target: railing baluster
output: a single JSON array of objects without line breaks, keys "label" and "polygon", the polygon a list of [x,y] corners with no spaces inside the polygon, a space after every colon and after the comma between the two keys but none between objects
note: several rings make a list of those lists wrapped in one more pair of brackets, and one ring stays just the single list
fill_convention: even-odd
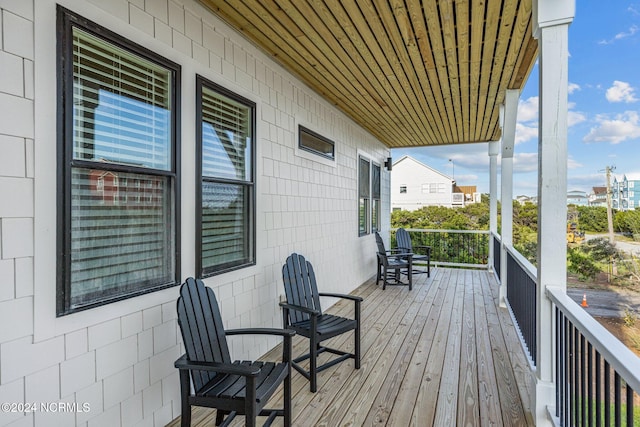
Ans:
[{"label": "railing baluster", "polygon": [[602,373],[601,364],[602,363],[600,353],[596,351],[595,356],[595,366],[596,370],[595,374],[596,376],[595,385],[596,393],[595,397],[596,413],[596,421],[595,425],[598,427],[602,425],[602,419],[601,421],[602,411],[601,407],[602,403],[602,381],[601,377]]},{"label": "railing baluster", "polygon": [[584,337],[584,335],[580,334],[580,371],[578,375],[580,383],[580,420],[582,425],[586,427],[587,413],[587,401],[586,397],[587,393],[587,385],[585,380],[586,364],[586,343]]},{"label": "railing baluster", "polygon": [[605,421],[606,426],[611,426],[611,390],[610,367],[609,363],[605,360],[604,367],[604,387],[605,397],[604,401]]},{"label": "railing baluster", "polygon": [[626,402],[627,407],[626,410],[626,422],[627,426],[634,426],[634,391],[627,383],[626,388],[626,393],[627,397]]},{"label": "railing baluster", "polygon": [[620,377],[618,373],[614,371],[614,400],[615,422],[615,427],[621,427],[622,423],[621,408],[621,386]]},{"label": "railing baluster", "polygon": [[591,343],[587,342],[587,388],[588,392],[587,396],[588,406],[588,423],[589,427],[593,427],[593,354],[593,348]]}]

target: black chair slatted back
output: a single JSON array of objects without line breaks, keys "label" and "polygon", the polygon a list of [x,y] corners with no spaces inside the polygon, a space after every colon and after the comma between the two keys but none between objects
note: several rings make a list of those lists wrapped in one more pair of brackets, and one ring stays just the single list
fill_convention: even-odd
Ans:
[{"label": "black chair slatted back", "polygon": [[[288,257],[283,268],[283,278],[286,297],[288,303],[301,306],[322,312],[318,292],[316,280],[312,265],[301,255],[294,253]],[[290,323],[293,324],[309,319],[309,314],[294,310],[289,310]]]},{"label": "black chair slatted back", "polygon": [[[187,356],[189,360],[224,363],[231,363],[230,354],[228,348],[223,324],[218,304],[213,290],[206,287],[200,279],[189,278],[180,288],[180,296],[177,302],[178,323],[180,327]],[[216,376],[214,372],[200,371],[192,371],[192,378],[196,391]]]},{"label": "black chair slatted back", "polygon": [[407,252],[412,252],[412,243],[411,238],[408,232],[403,228],[399,228],[396,232],[396,237],[397,247]]},{"label": "black chair slatted back", "polygon": [[387,253],[382,239],[378,232],[375,233],[375,238],[378,250],[379,257],[378,255],[378,257],[381,262],[386,266],[388,265]]}]

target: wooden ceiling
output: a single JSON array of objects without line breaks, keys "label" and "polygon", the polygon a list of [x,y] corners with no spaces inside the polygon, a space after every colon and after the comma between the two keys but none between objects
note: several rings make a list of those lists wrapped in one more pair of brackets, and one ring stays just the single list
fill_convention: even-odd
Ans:
[{"label": "wooden ceiling", "polygon": [[206,6],[345,113],[391,148],[492,141],[500,138],[499,107],[504,101],[506,89],[522,89],[537,57],[537,41],[532,38],[532,0],[230,0],[199,0]]}]

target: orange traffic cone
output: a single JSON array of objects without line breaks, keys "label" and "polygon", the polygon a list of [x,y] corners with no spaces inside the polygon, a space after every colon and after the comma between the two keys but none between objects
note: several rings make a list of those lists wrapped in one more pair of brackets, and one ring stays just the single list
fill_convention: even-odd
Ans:
[{"label": "orange traffic cone", "polygon": [[581,305],[583,307],[588,307],[587,299],[586,298],[586,294],[583,294],[583,297]]}]

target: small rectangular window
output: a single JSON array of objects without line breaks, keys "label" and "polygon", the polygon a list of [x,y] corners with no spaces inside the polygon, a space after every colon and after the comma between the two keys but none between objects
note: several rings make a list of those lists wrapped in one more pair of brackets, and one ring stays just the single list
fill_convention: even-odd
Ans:
[{"label": "small rectangular window", "polygon": [[299,125],[298,140],[299,148],[319,155],[326,158],[333,160],[335,159],[335,146],[334,142],[309,129]]},{"label": "small rectangular window", "polygon": [[400,193],[402,194],[406,194],[407,192],[407,187],[405,186],[400,186]]},{"label": "small rectangular window", "polygon": [[[177,251],[179,235],[178,174],[175,154],[178,150],[177,109],[179,105],[179,66],[89,21],[58,7],[58,19],[59,93],[59,173],[58,190],[60,194],[58,217],[58,285],[57,312],[59,316],[174,285],[179,282]],[[132,193],[135,203],[131,203],[127,193]]]}]

